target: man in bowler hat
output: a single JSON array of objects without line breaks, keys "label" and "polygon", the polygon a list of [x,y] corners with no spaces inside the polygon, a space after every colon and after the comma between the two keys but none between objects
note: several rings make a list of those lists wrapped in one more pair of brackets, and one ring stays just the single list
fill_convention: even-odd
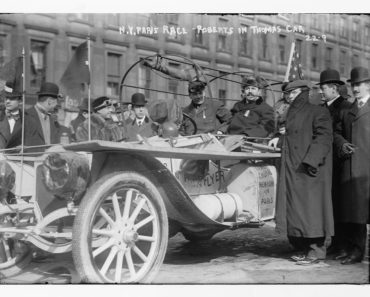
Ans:
[{"label": "man in bowler hat", "polygon": [[27,145],[45,145],[56,144],[60,142],[60,136],[62,129],[55,115],[55,111],[58,105],[59,98],[61,98],[58,85],[50,82],[43,82],[38,93],[38,99],[36,104],[31,108],[27,110],[25,116],[31,118],[35,123],[35,128],[36,132],[31,134],[25,128],[25,140]]},{"label": "man in bowler hat", "polygon": [[[290,105],[287,113],[285,125],[286,133],[280,136],[282,145],[282,154],[276,209],[276,226],[277,230],[287,234],[289,242],[296,248],[297,254],[293,255],[292,259],[301,265],[310,265],[326,258],[326,249],[330,243],[334,230],[331,195],[332,153],[332,124],[329,111],[325,108],[309,103],[309,96],[310,82],[303,80],[298,80],[289,83],[285,90],[289,95],[289,101]],[[271,142],[277,143],[277,140]]]},{"label": "man in bowler hat", "polygon": [[[320,77],[320,82],[316,84],[319,85],[321,90],[323,106],[329,109],[332,119],[334,129],[334,127],[339,118],[340,111],[350,107],[351,103],[341,96],[342,88],[346,84],[340,79],[340,75],[338,71],[333,69],[328,69],[321,72]],[[332,195],[335,226],[335,234],[340,234],[342,228],[341,224],[337,220],[337,203],[340,190],[340,181],[339,181],[342,163],[334,149],[333,154],[333,163],[332,186]],[[340,237],[334,236],[329,252],[336,254],[341,248]]]},{"label": "man in bowler hat", "polygon": [[[79,112],[77,117],[71,121],[70,126],[72,132],[73,138],[75,138],[75,134],[78,126],[81,124],[88,118],[89,115],[88,100],[89,102],[88,98],[83,98],[81,103],[78,108],[79,108]],[[92,106],[90,109],[90,112],[94,111],[93,110]]]},{"label": "man in bowler hat", "polygon": [[355,100],[349,108],[341,110],[338,120],[335,125],[334,136],[334,140],[335,148],[342,161],[342,168],[340,176],[340,187],[338,203],[338,222],[342,223],[341,233],[339,234],[345,243],[344,249],[337,255],[337,259],[342,259],[341,264],[350,264],[361,262],[365,251],[366,235],[366,226],[369,222],[370,177],[370,111],[370,75],[369,70],[363,67],[356,67],[351,70],[349,81]]},{"label": "man in bowler hat", "polygon": [[127,137],[128,135],[127,141],[136,141],[140,140],[140,137],[149,137],[157,135],[157,128],[153,121],[147,116],[148,113],[146,107],[147,101],[144,94],[140,93],[134,93],[131,98],[132,109],[134,112],[135,116],[133,119],[129,118],[125,121],[125,125],[127,130]]}]

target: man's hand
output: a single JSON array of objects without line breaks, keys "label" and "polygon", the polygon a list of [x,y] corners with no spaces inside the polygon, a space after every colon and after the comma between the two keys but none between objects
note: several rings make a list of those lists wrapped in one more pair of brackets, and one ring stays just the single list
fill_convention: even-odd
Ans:
[{"label": "man's hand", "polygon": [[280,138],[276,137],[272,139],[268,142],[268,146],[274,147],[276,150],[277,146],[279,139]]},{"label": "man's hand", "polygon": [[341,150],[342,153],[347,155],[350,154],[354,153],[356,148],[355,145],[352,144],[347,142],[342,145]]}]

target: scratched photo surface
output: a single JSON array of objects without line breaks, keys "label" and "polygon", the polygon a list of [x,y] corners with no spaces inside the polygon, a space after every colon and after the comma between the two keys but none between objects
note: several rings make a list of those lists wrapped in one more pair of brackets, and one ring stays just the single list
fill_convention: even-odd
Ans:
[{"label": "scratched photo surface", "polygon": [[[315,105],[321,105],[320,73],[327,69],[335,69],[346,86],[345,91],[348,101],[353,104],[354,98],[349,82],[351,69],[360,66],[370,70],[370,18],[369,14],[328,13],[236,14],[214,13],[4,13],[0,15],[0,109],[3,114],[7,107],[10,79],[13,83],[12,92],[19,91],[20,110],[32,108],[38,101],[41,86],[46,82],[57,84],[61,95],[53,115],[55,122],[65,129],[53,144],[62,144],[71,155],[58,150],[44,155],[17,154],[1,149],[1,155],[9,153],[0,164],[0,284],[150,283],[155,284],[369,284],[369,225],[367,225],[367,245],[363,260],[353,265],[344,265],[328,255],[325,260],[309,265],[299,265],[291,259],[294,250],[286,235],[276,231],[275,213],[281,155],[280,151],[268,146],[269,141],[285,120],[288,105],[283,102],[282,82],[306,80],[311,82],[308,100]],[[259,76],[263,85],[258,93],[272,114],[271,131],[251,137],[229,137],[225,119],[223,127],[221,118],[231,117],[236,104],[244,98],[245,78]],[[94,100],[103,96],[108,97],[97,108],[112,107],[111,116],[115,125],[96,132],[87,128],[80,134],[71,127],[83,111],[95,113]],[[136,108],[133,99],[138,92],[144,95],[143,114],[156,127],[155,134],[139,136],[129,143],[121,130],[134,125]],[[193,97],[188,94],[193,81],[201,82],[206,102],[217,102],[223,109],[212,107],[191,109]],[[242,123],[256,116],[254,111],[243,110]],[[167,130],[164,125],[169,120],[175,123],[176,136],[171,125]],[[216,114],[220,125],[212,131]],[[195,128],[188,116],[196,120]],[[58,163],[51,155],[64,162]]]}]

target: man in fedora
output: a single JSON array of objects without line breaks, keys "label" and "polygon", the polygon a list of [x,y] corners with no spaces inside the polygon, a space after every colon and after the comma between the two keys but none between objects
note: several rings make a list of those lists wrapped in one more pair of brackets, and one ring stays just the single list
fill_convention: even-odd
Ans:
[{"label": "man in fedora", "polygon": [[56,108],[58,107],[58,102],[61,97],[58,85],[50,82],[43,82],[38,93],[38,99],[36,104],[31,108],[26,111],[26,119],[31,118],[35,123],[35,127],[36,133],[31,134],[26,128],[25,133],[25,138],[26,144],[32,146],[56,144],[60,142],[60,138],[62,130],[60,124],[59,124],[55,115]]},{"label": "man in fedora", "polygon": [[[328,69],[321,72],[320,77],[320,82],[316,84],[319,85],[321,90],[323,106],[328,108],[332,118],[333,126],[334,127],[339,118],[340,110],[351,107],[351,103],[341,96],[342,88],[346,84],[340,79],[340,75],[338,71],[333,69]],[[340,181],[339,181],[342,163],[334,148],[333,153],[333,163],[332,186],[332,192],[333,208],[335,224],[335,235],[332,242],[332,246],[328,252],[336,254],[342,249],[342,243],[339,236],[336,234],[340,234],[342,229],[341,225],[338,221],[338,208],[337,204],[340,191]]]},{"label": "man in fedora", "polygon": [[140,140],[140,137],[149,137],[157,135],[157,128],[153,121],[147,116],[148,113],[146,107],[147,101],[144,94],[140,93],[134,93],[131,98],[132,109],[134,112],[135,118],[129,118],[125,121],[125,125],[127,130],[127,141],[136,141]]},{"label": "man in fedora", "polygon": [[370,173],[370,107],[370,77],[369,70],[363,67],[356,67],[351,70],[349,81],[355,100],[353,104],[348,108],[341,111],[334,132],[334,144],[343,164],[340,179],[340,186],[338,205],[338,220],[342,223],[343,231],[341,235],[346,244],[345,248],[337,258],[342,258],[342,264],[353,264],[361,261],[365,252],[366,234],[366,225],[369,221]]},{"label": "man in fedora", "polygon": [[242,85],[242,100],[236,103],[231,110],[233,116],[227,130],[228,134],[243,134],[250,137],[266,137],[274,131],[274,112],[272,107],[265,103],[261,95],[262,90],[264,86],[261,78],[257,76],[255,77],[252,76],[243,78]]},{"label": "man in fedora", "polygon": [[13,83],[8,81],[5,85],[2,94],[5,100],[5,110],[0,113],[0,149],[6,149],[15,147],[21,145],[22,141],[22,119],[21,121],[22,113],[20,106],[22,94],[14,89]]},{"label": "man in fedora", "polygon": [[[109,98],[105,96],[102,96],[95,99],[92,103],[92,113],[89,121],[89,116],[87,115],[86,119],[76,127],[76,141],[85,141],[89,140],[88,127],[89,123],[91,124],[91,140],[104,140],[116,142],[122,141],[126,140],[127,136],[126,130],[124,126],[120,123],[115,122],[112,118],[112,113],[116,110],[113,101]],[[87,106],[83,107],[86,108]]]},{"label": "man in fedora", "polygon": [[331,160],[332,148],[332,125],[329,111],[325,108],[309,103],[309,96],[310,82],[303,80],[298,80],[289,83],[284,91],[289,93],[288,99],[290,104],[287,114],[285,124],[286,133],[280,136],[282,145],[282,157],[280,170],[276,209],[276,224],[277,230],[287,234],[289,242],[296,248],[297,254],[292,256],[292,259],[301,265],[310,265],[326,258],[326,250],[334,233],[334,227],[331,196],[331,174],[332,164]]}]

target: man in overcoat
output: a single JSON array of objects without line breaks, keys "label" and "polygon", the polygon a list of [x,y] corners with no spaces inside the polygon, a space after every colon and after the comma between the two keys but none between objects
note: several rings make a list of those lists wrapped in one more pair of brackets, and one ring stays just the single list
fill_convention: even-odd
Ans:
[{"label": "man in overcoat", "polygon": [[286,118],[286,131],[282,138],[282,156],[276,208],[276,216],[277,230],[286,233],[291,244],[301,252],[291,258],[299,264],[308,265],[326,258],[326,249],[334,232],[331,195],[332,153],[332,124],[330,114],[328,110],[320,106],[313,105],[308,102],[310,82],[299,79],[288,84],[285,91],[289,93],[290,106]]},{"label": "man in overcoat", "polygon": [[335,126],[334,136],[335,148],[342,159],[343,165],[340,180],[340,194],[338,204],[338,220],[344,224],[343,233],[343,237],[347,244],[345,249],[341,255],[342,260],[341,264],[353,264],[361,261],[364,255],[366,236],[366,226],[369,222],[370,171],[370,79],[369,70],[363,67],[356,67],[352,69],[349,80],[355,100],[351,107],[341,111],[339,120]]},{"label": "man in overcoat", "polygon": [[4,89],[2,92],[5,99],[5,109],[0,114],[0,149],[6,149],[15,147],[21,145],[22,141],[22,112],[20,109],[20,101],[22,97],[21,93],[17,92],[14,88],[12,82],[6,82]]},{"label": "man in overcoat", "polygon": [[136,93],[132,95],[131,100],[132,108],[135,114],[135,118],[129,118],[125,121],[125,125],[127,129],[127,141],[136,141],[140,140],[140,137],[145,137],[145,138],[157,135],[157,127],[151,119],[147,115],[147,111],[146,107],[147,101],[144,94],[140,93]]},{"label": "man in overcoat", "polygon": [[261,95],[261,91],[263,87],[262,80],[258,77],[248,77],[243,79],[242,84],[242,100],[236,103],[231,110],[233,116],[227,131],[230,134],[243,134],[250,137],[266,137],[273,133],[274,129],[274,112],[272,107],[265,103]]},{"label": "man in overcoat", "polygon": [[38,100],[36,104],[25,112],[25,121],[31,120],[35,126],[33,130],[29,131],[26,126],[25,133],[25,143],[29,146],[36,146],[54,144],[59,143],[62,130],[61,126],[58,122],[55,113],[58,103],[58,101],[61,96],[59,93],[59,88],[56,84],[49,82],[44,82],[41,86],[38,95]]},{"label": "man in overcoat", "polygon": [[[338,121],[341,110],[348,108],[352,105],[350,102],[340,95],[341,88],[346,84],[340,80],[340,75],[338,71],[333,69],[328,69],[321,72],[320,77],[320,82],[316,85],[319,85],[322,93],[323,106],[328,108],[332,118],[333,124],[333,130],[336,123]],[[342,162],[335,150],[333,152],[333,164],[332,187],[332,192],[333,206],[335,225],[335,233],[336,235],[333,239],[331,250],[335,253],[342,249],[342,243],[339,235],[342,231],[342,227],[338,220],[338,208],[337,204],[340,191],[340,175],[342,168]]]}]

